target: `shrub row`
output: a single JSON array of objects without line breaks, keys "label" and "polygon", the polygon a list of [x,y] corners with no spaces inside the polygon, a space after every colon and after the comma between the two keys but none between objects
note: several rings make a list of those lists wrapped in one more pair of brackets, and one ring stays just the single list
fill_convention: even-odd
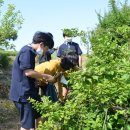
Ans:
[{"label": "shrub row", "polygon": [[5,69],[10,65],[11,61],[12,63],[11,56],[16,56],[16,53],[18,52],[6,51],[0,51],[0,69]]}]

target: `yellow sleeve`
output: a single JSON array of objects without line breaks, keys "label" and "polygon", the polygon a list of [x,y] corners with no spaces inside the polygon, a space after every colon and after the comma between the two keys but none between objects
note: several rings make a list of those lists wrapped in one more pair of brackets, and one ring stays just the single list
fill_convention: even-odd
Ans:
[{"label": "yellow sleeve", "polygon": [[46,68],[46,64],[47,65],[49,64],[45,62],[40,64],[36,66],[35,67],[35,71],[42,73],[45,73]]},{"label": "yellow sleeve", "polygon": [[[59,68],[59,66],[60,62],[57,60],[49,60],[51,61],[47,61],[40,64],[35,67],[35,71],[40,72],[38,73],[48,74],[54,76]],[[39,79],[42,80],[44,79]],[[44,80],[44,82],[45,82],[45,81]]]},{"label": "yellow sleeve", "polygon": [[[44,62],[40,64],[35,66],[35,71],[36,71],[43,74],[50,74],[50,72],[48,68],[49,66],[49,62]],[[39,79],[39,84],[42,85],[46,83],[47,82],[43,79]]]}]

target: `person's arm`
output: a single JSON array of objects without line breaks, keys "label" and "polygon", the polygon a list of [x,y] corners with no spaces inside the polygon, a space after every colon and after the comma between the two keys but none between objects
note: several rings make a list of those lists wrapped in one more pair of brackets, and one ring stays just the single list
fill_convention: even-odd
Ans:
[{"label": "person's arm", "polygon": [[83,68],[82,67],[82,55],[79,55],[79,67]]},{"label": "person's arm", "polygon": [[49,75],[47,74],[43,74],[33,70],[34,69],[28,69],[24,71],[25,75],[28,77],[34,78],[37,79],[43,79],[47,82],[53,82],[51,83],[55,82],[55,80],[54,76]]},{"label": "person's arm", "polygon": [[76,44],[75,49],[76,49],[76,53],[78,56],[79,61],[78,62],[80,68],[82,68],[82,51],[79,45],[80,44]]},{"label": "person's arm", "polygon": [[62,89],[63,85],[64,84],[60,83],[60,78],[58,78],[57,82],[58,88],[58,92],[59,98],[62,102],[64,98],[63,95],[63,87]]},{"label": "person's arm", "polygon": [[62,53],[61,55],[61,49],[62,49],[60,45],[57,51],[57,57],[61,57]]},{"label": "person's arm", "polygon": [[[61,77],[64,76],[62,71],[60,75],[57,79],[57,83],[58,87],[57,85],[58,89],[59,98],[61,101],[65,101],[64,100],[66,97],[68,93],[68,90],[62,82],[64,81],[61,81]],[[63,80],[64,80],[64,79],[63,78]],[[66,80],[66,79],[65,78],[65,80]]]},{"label": "person's arm", "polygon": [[20,69],[23,70],[24,74],[28,77],[34,78],[37,79],[45,79],[45,81],[49,82],[53,82],[54,78],[53,76],[46,74],[38,72],[34,70],[33,69],[35,65],[35,56],[33,52],[29,49],[28,48],[22,52],[21,53],[19,57],[19,61]]}]

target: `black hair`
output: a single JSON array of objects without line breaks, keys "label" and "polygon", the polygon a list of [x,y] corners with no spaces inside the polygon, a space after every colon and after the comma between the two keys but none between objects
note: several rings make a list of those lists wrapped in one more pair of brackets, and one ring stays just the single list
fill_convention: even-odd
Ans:
[{"label": "black hair", "polygon": [[32,42],[35,44],[43,42],[44,46],[48,46],[50,50],[52,48],[53,48],[54,45],[53,36],[51,33],[47,33],[39,31],[38,31],[34,34]]},{"label": "black hair", "polygon": [[65,70],[68,70],[75,67],[76,65],[77,67],[78,61],[78,55],[74,54],[75,55],[67,55],[62,57],[61,60],[60,66]]},{"label": "black hair", "polygon": [[48,34],[51,38],[52,37],[53,40],[53,37],[52,33],[48,32]]}]

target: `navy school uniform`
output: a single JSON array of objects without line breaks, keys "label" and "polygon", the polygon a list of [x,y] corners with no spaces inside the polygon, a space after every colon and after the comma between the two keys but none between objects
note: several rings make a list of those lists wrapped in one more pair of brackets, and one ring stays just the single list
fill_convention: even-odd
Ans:
[{"label": "navy school uniform", "polygon": [[48,50],[46,53],[40,56],[39,57],[39,64],[42,63],[46,61],[50,61],[51,59],[51,52],[50,54]]},{"label": "navy school uniform", "polygon": [[60,46],[57,53],[57,57],[61,57],[65,55],[70,52],[74,52],[75,54],[80,55],[82,54],[82,51],[78,44],[74,42],[69,42],[67,43],[65,42],[61,45]]},{"label": "navy school uniform", "polygon": [[12,72],[12,78],[10,92],[9,98],[12,100],[19,111],[20,115],[21,127],[30,129],[31,128],[35,128],[35,119],[41,117],[40,113],[39,113],[34,109],[33,108],[31,103],[27,100],[29,97],[34,99],[38,101],[40,101],[40,97],[38,94],[38,89],[39,88],[35,87],[35,79],[31,78],[32,77],[27,77],[24,72],[24,70],[30,69],[34,69],[35,65],[35,59],[36,53],[34,49],[30,46],[26,45],[20,51],[16,57],[16,58],[13,65]]},{"label": "navy school uniform", "polygon": [[[78,56],[82,54],[82,51],[78,44],[74,42],[67,42],[69,43],[65,42],[61,45],[60,46],[57,53],[57,57],[62,57],[68,54],[74,54],[78,55]],[[77,60],[77,64],[79,67],[79,56]]]},{"label": "navy school uniform", "polygon": [[29,96],[30,97],[36,99],[37,99],[39,95],[38,94],[38,88],[35,87],[35,79],[28,77],[24,74],[24,70],[30,69],[34,69],[35,65],[35,59],[36,53],[34,49],[30,46],[27,45],[25,46],[21,49],[14,62],[12,70],[12,77],[10,93],[9,98],[13,101],[20,102],[18,101],[25,102],[26,102]]}]

